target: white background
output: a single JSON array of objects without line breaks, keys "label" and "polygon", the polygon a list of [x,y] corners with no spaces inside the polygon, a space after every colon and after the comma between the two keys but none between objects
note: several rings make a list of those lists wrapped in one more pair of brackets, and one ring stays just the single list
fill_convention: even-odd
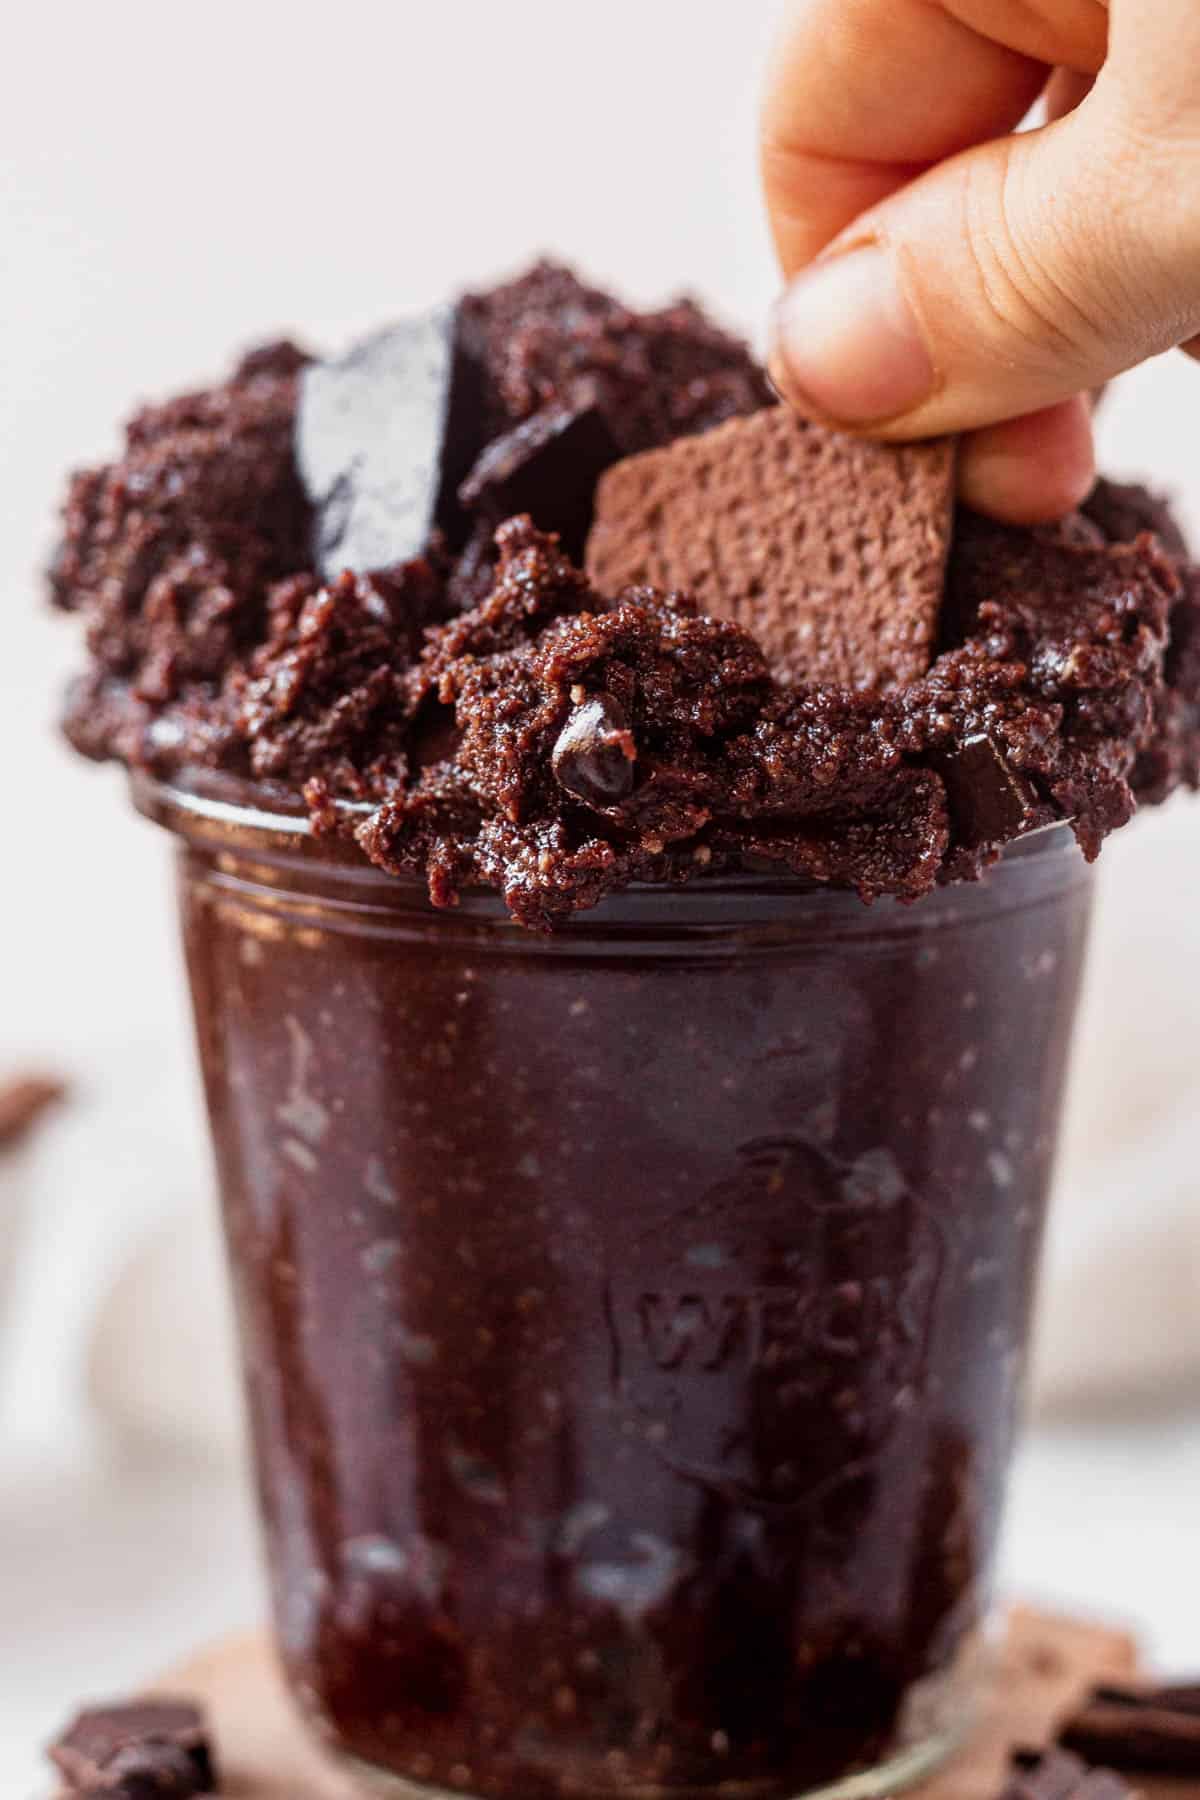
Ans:
[{"label": "white background", "polygon": [[[206,1217],[209,1173],[196,1107],[169,907],[166,845],[129,814],[117,775],[80,766],[55,741],[52,718],[63,674],[77,659],[72,627],[41,613],[34,574],[52,539],[55,499],[67,466],[106,454],[131,402],[218,372],[232,348],[287,327],[319,346],[552,248],[640,299],[690,287],[757,336],[774,279],[754,182],[753,103],[772,7],[743,0],[615,0],[594,8],[550,0],[304,5],[211,0],[200,9],[121,0],[89,5],[23,7],[0,60],[0,711],[0,1068],[39,1060],[71,1074],[77,1098],[31,1158],[0,1175],[0,1227],[26,1202],[23,1256],[0,1353],[0,1792],[32,1791],[36,1744],[83,1691],[117,1690],[198,1639],[251,1618],[260,1607],[248,1508],[223,1444],[227,1380],[211,1335],[222,1304]],[[1079,1275],[1098,1237],[1113,1236],[1119,1261],[1145,1221],[1193,1210],[1200,810],[1181,804],[1130,832],[1106,857],[1104,912],[1084,1027],[1056,1254],[1065,1334],[1046,1382],[1059,1404],[1031,1442],[1018,1476],[1007,1562],[1015,1586],[1138,1618],[1165,1660],[1200,1662],[1194,1522],[1200,1490],[1199,1382],[1064,1417],[1063,1394],[1079,1368],[1120,1363],[1126,1326],[1120,1294],[1094,1338]],[[1200,480],[1190,490],[1198,371],[1178,358],[1141,372],[1111,399],[1103,428],[1109,464],[1175,487],[1200,523]],[[119,1303],[103,1305],[110,1286],[161,1218],[179,1221],[167,1290],[126,1274]],[[1161,1296],[1165,1336],[1187,1336],[1200,1312],[1200,1285]],[[192,1448],[171,1458],[146,1435],[147,1416]]]}]

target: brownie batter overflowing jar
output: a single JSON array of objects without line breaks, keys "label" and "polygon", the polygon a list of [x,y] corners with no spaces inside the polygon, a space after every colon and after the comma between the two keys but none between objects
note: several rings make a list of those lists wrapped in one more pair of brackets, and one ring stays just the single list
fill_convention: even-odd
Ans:
[{"label": "brownie batter overflowing jar", "polygon": [[1088,908],[1089,875],[1065,828],[1018,844],[980,884],[948,888],[910,908],[770,877],[716,878],[682,891],[633,888],[546,938],[517,927],[492,895],[470,895],[450,913],[294,818],[255,810],[235,787],[173,790],[141,780],[138,804],[178,834],[185,941],[233,1267],[279,1638],[292,1688],[321,1732],[346,1755],[408,1788],[492,1796],[886,1793],[933,1762],[970,1719]]},{"label": "brownie batter overflowing jar", "polygon": [[234,1277],[279,1642],[294,1693],[331,1746],[393,1793],[502,1799],[882,1796],[926,1770],[968,1726],[987,1634],[989,1588],[1088,908],[1087,862],[1138,807],[1200,783],[1200,573],[1167,512],[1142,490],[1099,484],[1084,513],[1036,531],[995,524],[956,507],[952,443],[890,448],[838,437],[783,410],[749,353],[687,302],[643,314],[548,264],[318,361],[285,342],[249,354],[223,383],[137,412],[117,460],[71,479],[51,592],[84,622],[89,656],[65,711],[75,748],[132,770],[138,804],[177,836],[187,954]]}]

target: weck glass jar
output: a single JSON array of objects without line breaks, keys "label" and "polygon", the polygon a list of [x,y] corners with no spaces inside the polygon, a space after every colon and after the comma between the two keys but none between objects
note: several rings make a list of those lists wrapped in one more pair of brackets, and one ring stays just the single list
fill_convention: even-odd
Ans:
[{"label": "weck glass jar", "polygon": [[292,1689],[326,1740],[393,1790],[539,1800],[541,1796],[878,1795],[927,1769],[966,1724],[977,1675],[1089,904],[1089,875],[1065,827],[1020,842],[980,885],[951,887],[907,908],[758,873],[618,895],[549,938],[528,934],[484,893],[447,912],[249,789],[164,787],[139,779],[138,804],[177,835],[185,945],[227,1229],[279,1645]]}]

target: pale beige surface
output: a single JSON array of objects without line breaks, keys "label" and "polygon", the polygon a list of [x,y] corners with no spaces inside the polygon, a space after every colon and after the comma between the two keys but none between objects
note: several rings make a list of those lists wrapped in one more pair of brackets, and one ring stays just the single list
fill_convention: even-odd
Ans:
[{"label": "pale beige surface", "polygon": [[[1043,1743],[1052,1726],[1092,1681],[1130,1675],[1137,1667],[1137,1646],[1127,1633],[1095,1625],[1018,1610],[1013,1613],[992,1700],[968,1749],[932,1781],[913,1792],[918,1800],[996,1800],[1010,1745]],[[223,1778],[222,1793],[230,1800],[361,1800],[362,1789],[309,1744],[287,1698],[265,1637],[256,1634],[235,1638],[198,1654],[166,1675],[159,1685],[163,1691],[193,1693],[211,1709]],[[1157,1782],[1142,1787],[1146,1800],[1200,1800],[1200,1783]]]}]

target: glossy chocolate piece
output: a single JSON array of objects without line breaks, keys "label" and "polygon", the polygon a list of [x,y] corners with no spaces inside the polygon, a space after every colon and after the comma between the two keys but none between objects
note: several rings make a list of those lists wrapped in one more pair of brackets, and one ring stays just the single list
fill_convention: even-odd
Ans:
[{"label": "glossy chocolate piece", "polygon": [[1200,1778],[1200,1689],[1194,1683],[1152,1687],[1104,1686],[1093,1691],[1060,1731],[1060,1743],[1081,1755],[1124,1770]]},{"label": "glossy chocolate piece", "polygon": [[104,1796],[109,1800],[191,1800],[192,1796],[216,1793],[216,1772],[203,1716],[198,1708],[185,1700],[147,1699],[95,1707],[81,1711],[50,1748],[49,1756],[67,1784],[68,1795],[83,1800]]},{"label": "glossy chocolate piece", "polygon": [[966,739],[958,749],[934,756],[934,765],[945,786],[957,841],[967,850],[991,850],[1005,844],[1025,831],[1037,818],[1040,804],[1035,784],[1009,764],[999,746],[985,734]]},{"label": "glossy chocolate piece", "polygon": [[550,761],[556,778],[564,790],[589,806],[603,808],[614,804],[627,796],[633,787],[636,747],[623,711],[610,696],[603,695],[580,699],[555,742]]},{"label": "glossy chocolate piece", "polygon": [[297,461],[314,514],[314,562],[319,573],[331,579],[346,569],[362,573],[406,563],[425,554],[438,528],[455,540],[461,532],[456,490],[480,448],[481,374],[462,346],[457,306],[449,305],[389,327],[361,341],[338,359],[313,364],[301,376],[295,438]]},{"label": "glossy chocolate piece", "polygon": [[600,475],[622,454],[602,408],[594,401],[573,406],[548,405],[489,444],[459,489],[459,501],[467,511],[478,512],[496,524],[509,517],[528,513],[540,529],[556,533],[568,555],[580,560],[592,518],[595,487]]}]

